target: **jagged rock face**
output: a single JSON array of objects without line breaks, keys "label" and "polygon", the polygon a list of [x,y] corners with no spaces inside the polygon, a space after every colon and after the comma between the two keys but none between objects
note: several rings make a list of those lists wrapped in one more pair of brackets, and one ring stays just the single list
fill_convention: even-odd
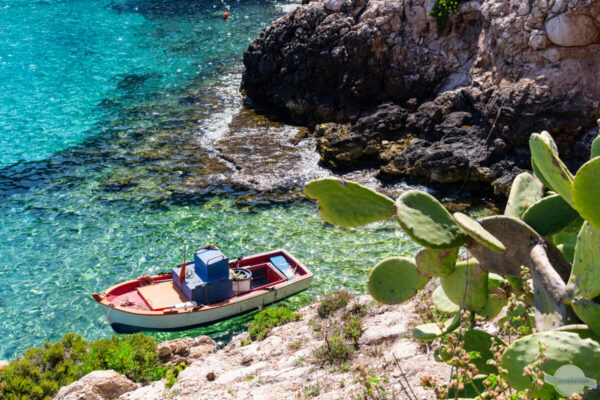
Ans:
[{"label": "jagged rock face", "polygon": [[244,55],[246,69],[241,86],[257,108],[274,110],[296,122],[308,124],[330,122],[344,125],[317,125],[323,164],[335,170],[348,170],[376,165],[380,168],[380,177],[393,180],[409,176],[439,184],[454,184],[467,181],[485,187],[492,183],[497,193],[505,192],[514,176],[529,167],[528,138],[532,132],[545,129],[551,132],[559,144],[561,154],[572,168],[587,160],[589,140],[597,130],[594,123],[600,115],[600,3],[593,0],[546,0],[524,1],[481,0],[464,2],[450,19],[447,30],[438,36],[435,21],[426,15],[433,5],[433,0],[314,0],[273,23],[250,46]]},{"label": "jagged rock face", "polygon": [[276,21],[260,35],[244,54],[244,61],[247,68],[243,78],[242,87],[255,102],[281,108],[299,120],[345,120],[356,116],[367,108],[387,101],[429,97],[440,82],[450,74],[458,70],[476,54],[477,40],[481,27],[479,13],[466,13],[461,15],[463,29],[455,34],[436,39],[435,23],[427,17],[427,11],[432,5],[433,1],[415,0],[412,7],[405,7],[402,1],[348,1],[326,0],[322,2],[313,2]]}]

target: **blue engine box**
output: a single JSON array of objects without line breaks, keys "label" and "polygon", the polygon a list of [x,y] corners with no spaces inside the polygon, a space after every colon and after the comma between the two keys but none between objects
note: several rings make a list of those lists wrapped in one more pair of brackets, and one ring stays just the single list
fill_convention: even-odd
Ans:
[{"label": "blue engine box", "polygon": [[179,276],[181,271],[181,267],[173,268],[173,282],[190,301],[195,301],[199,304],[207,305],[223,301],[232,297],[233,285],[232,279],[228,274],[226,278],[207,282],[200,278],[193,269],[191,264],[186,265],[186,275],[192,275],[188,278],[184,278],[182,284],[179,283]]},{"label": "blue engine box", "polygon": [[225,257],[221,251],[217,249],[206,248],[198,250],[194,255],[195,271],[200,279],[205,282],[210,282],[223,279],[229,277],[229,261],[227,257]]}]

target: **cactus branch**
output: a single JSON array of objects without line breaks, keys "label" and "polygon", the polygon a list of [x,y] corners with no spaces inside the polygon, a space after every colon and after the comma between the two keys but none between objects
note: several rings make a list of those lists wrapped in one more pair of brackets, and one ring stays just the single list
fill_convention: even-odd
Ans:
[{"label": "cactus branch", "polygon": [[530,251],[530,269],[533,279],[535,312],[536,326],[538,330],[549,330],[564,325],[566,321],[567,309],[564,303],[566,296],[566,284],[550,263],[544,242],[540,241],[533,246]]}]

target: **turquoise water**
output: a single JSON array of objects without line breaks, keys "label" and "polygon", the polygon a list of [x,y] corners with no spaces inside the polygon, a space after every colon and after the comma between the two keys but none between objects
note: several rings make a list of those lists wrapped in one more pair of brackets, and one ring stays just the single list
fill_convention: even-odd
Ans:
[{"label": "turquoise water", "polygon": [[[161,270],[180,261],[183,239],[193,246],[216,242],[231,257],[282,247],[287,248],[316,273],[312,289],[288,301],[297,305],[319,294],[341,286],[363,291],[367,270],[384,255],[410,253],[414,247],[392,222],[355,230],[344,230],[326,225],[318,218],[314,204],[299,201],[259,206],[246,205],[239,199],[252,192],[228,179],[233,168],[203,144],[206,137],[218,134],[223,120],[233,120],[239,129],[229,134],[243,134],[245,125],[260,121],[262,129],[281,130],[240,110],[239,73],[242,52],[263,27],[279,15],[288,3],[262,0],[216,1],[207,0],[35,1],[13,0],[0,3],[0,283],[0,358],[11,358],[28,347],[56,340],[68,331],[76,331],[89,340],[113,334],[89,294],[121,281]],[[242,329],[252,315],[184,333],[155,334],[161,339],[206,333],[223,342]],[[229,10],[230,18],[225,23],[220,15]]]}]

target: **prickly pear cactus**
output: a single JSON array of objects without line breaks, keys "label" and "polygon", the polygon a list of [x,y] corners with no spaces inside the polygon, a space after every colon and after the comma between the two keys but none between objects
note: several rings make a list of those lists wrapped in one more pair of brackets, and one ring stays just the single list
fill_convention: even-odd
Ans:
[{"label": "prickly pear cactus", "polygon": [[573,197],[575,204],[575,208],[581,216],[597,228],[600,229],[600,185],[599,181],[600,177],[600,157],[597,157],[584,164],[579,170],[576,175],[573,186]]},{"label": "prickly pear cactus", "polygon": [[455,267],[455,271],[451,274],[441,278],[441,284],[445,293],[452,302],[459,305],[463,305],[467,309],[474,312],[478,312],[484,308],[487,302],[488,294],[488,273],[479,268],[478,262],[474,259],[458,262]]},{"label": "prickly pear cactus", "polygon": [[453,318],[448,320],[440,327],[438,323],[429,323],[416,326],[413,330],[413,337],[420,340],[431,340],[449,333],[457,329],[460,325],[460,314],[456,314]]},{"label": "prickly pear cactus", "polygon": [[575,297],[571,302],[571,306],[578,317],[589,326],[589,327],[595,334],[600,336],[600,304],[593,300],[583,297]]},{"label": "prickly pear cactus", "polygon": [[318,200],[319,213],[325,222],[345,227],[354,227],[378,221],[387,219],[393,216],[396,209],[394,202],[390,198],[358,184],[337,179],[326,178],[312,181],[305,187],[304,192],[308,197]]},{"label": "prickly pear cactus", "polygon": [[521,274],[521,266],[528,264],[530,256],[530,245],[532,241],[541,240],[541,237],[530,227],[517,218],[499,215],[481,218],[479,222],[484,228],[503,243],[506,248],[505,252],[500,254],[479,243],[470,243],[468,246],[470,253],[479,260],[481,268],[487,271],[497,273],[505,276],[507,275],[519,277]]},{"label": "prickly pear cactus", "polygon": [[535,133],[531,135],[529,143],[533,161],[546,182],[550,185],[550,188],[560,194],[573,208],[572,188],[574,179],[571,173],[550,146],[547,140],[540,135]]},{"label": "prickly pear cactus", "polygon": [[430,278],[420,274],[414,261],[405,257],[392,257],[379,262],[371,271],[368,278],[367,285],[368,291],[373,298],[381,303],[388,304],[399,304],[409,299],[415,295],[417,291],[423,288]]},{"label": "prickly pear cactus", "polygon": [[459,226],[473,239],[493,250],[501,253],[505,251],[504,244],[486,230],[475,220],[464,214],[458,212],[453,214],[454,217]]},{"label": "prickly pear cactus", "polygon": [[[558,150],[557,146],[552,137],[547,131],[541,131],[540,135],[548,144],[556,156],[558,157]],[[545,187],[552,190],[551,186],[545,179],[536,165],[532,157],[531,162],[532,170],[537,178],[543,183]]]},{"label": "prickly pear cactus", "polygon": [[[497,368],[489,363],[488,360],[494,360],[494,355],[490,348],[495,345],[506,345],[502,340],[493,336],[486,332],[475,329],[467,329],[460,341],[464,343],[464,350],[468,353],[475,352],[479,353],[479,357],[472,359],[472,362],[477,368],[481,374],[486,374],[497,373]],[[443,361],[449,361],[453,356],[454,352],[446,352],[446,347],[444,346],[438,350],[436,356]]]},{"label": "prickly pear cactus", "polygon": [[574,332],[560,331],[549,331],[536,333],[522,338],[514,342],[507,348],[502,357],[501,365],[506,371],[506,378],[512,387],[518,390],[533,389],[531,397],[545,399],[551,399],[557,396],[553,386],[546,384],[540,389],[534,389],[530,378],[523,374],[524,368],[534,362],[539,351],[539,344],[542,343],[549,346],[545,351],[548,360],[541,365],[541,369],[546,373],[553,376],[559,367],[569,364],[577,366],[585,373],[586,377],[600,381],[600,344],[592,339],[584,339]]},{"label": "prickly pear cactus", "polygon": [[590,160],[591,159],[592,159],[600,156],[600,136],[598,136],[593,142],[591,148]]},{"label": "prickly pear cactus", "polygon": [[543,184],[535,176],[525,172],[518,175],[513,182],[504,214],[510,216],[521,218],[526,210],[532,205],[543,197]]},{"label": "prickly pear cactus", "polygon": [[553,235],[559,232],[579,217],[578,212],[573,209],[560,195],[556,194],[542,198],[533,204],[526,210],[522,216],[522,220],[534,229],[542,236],[548,236]]},{"label": "prickly pear cactus", "polygon": [[490,320],[494,318],[499,314],[503,307],[507,305],[508,302],[505,296],[498,294],[493,293],[489,293],[487,301],[485,307],[477,313],[480,316],[487,320]]},{"label": "prickly pear cactus", "polygon": [[589,222],[585,222],[580,231],[575,249],[574,261],[569,280],[569,285],[574,288],[574,295],[592,299],[600,295],[600,230],[591,225]]},{"label": "prickly pear cactus", "polygon": [[573,245],[564,244],[560,244],[556,246],[557,248],[561,253],[566,261],[572,264],[574,261],[575,246]]},{"label": "prickly pear cactus", "polygon": [[424,275],[432,277],[435,276],[444,276],[454,272],[454,266],[458,258],[458,248],[443,250],[436,250],[424,248],[419,251],[416,255],[416,262],[419,272]]},{"label": "prickly pear cactus", "polygon": [[410,190],[402,194],[396,201],[398,221],[403,229],[414,241],[423,246],[432,249],[450,249],[458,247],[465,243],[466,235],[458,225],[447,210],[432,196],[424,192],[416,190]]},{"label": "prickly pear cactus", "polygon": [[460,306],[450,300],[444,291],[442,286],[438,286],[433,292],[431,298],[432,302],[438,311],[449,314],[454,314],[460,311]]},{"label": "prickly pear cactus", "polygon": [[495,273],[488,273],[488,289],[491,290],[497,288],[501,286],[505,283],[505,279],[502,276]]}]

